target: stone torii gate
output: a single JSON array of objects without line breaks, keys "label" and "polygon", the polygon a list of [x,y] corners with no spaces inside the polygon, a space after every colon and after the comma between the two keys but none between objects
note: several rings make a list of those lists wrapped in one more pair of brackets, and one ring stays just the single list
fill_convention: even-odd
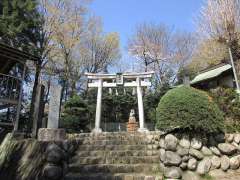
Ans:
[{"label": "stone torii gate", "polygon": [[96,111],[95,122],[95,127],[92,132],[95,133],[99,133],[103,131],[100,127],[101,119],[101,115],[102,93],[102,89],[106,87],[107,88],[116,88],[120,86],[127,87],[132,87],[137,89],[138,108],[139,114],[139,122],[140,126],[138,130],[140,132],[144,132],[149,131],[145,128],[144,121],[144,111],[143,104],[142,91],[142,87],[147,87],[151,86],[151,82],[149,80],[155,72],[146,72],[142,73],[127,73],[107,74],[103,74],[85,73],[85,74],[90,82],[88,83],[88,87],[91,88],[98,88],[97,99]]}]

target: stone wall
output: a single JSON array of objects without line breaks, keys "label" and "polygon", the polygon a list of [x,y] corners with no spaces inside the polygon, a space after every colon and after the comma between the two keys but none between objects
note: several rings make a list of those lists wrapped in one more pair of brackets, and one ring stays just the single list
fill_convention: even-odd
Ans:
[{"label": "stone wall", "polygon": [[[146,153],[156,152],[159,157],[160,171],[162,170],[166,180],[167,179],[176,180],[181,179],[183,174],[190,171],[196,174],[204,175],[214,170],[225,172],[229,170],[234,171],[240,168],[240,134],[221,134],[214,136],[205,137],[196,135],[192,136],[181,134],[163,134],[160,132],[143,133],[135,133],[132,140],[137,139],[143,141],[137,143],[146,146]],[[64,177],[69,171],[69,160],[76,154],[76,150],[83,151],[78,148],[88,142],[87,146],[91,145],[91,142],[92,134],[77,134],[75,135],[71,135],[68,140],[56,142],[38,142],[32,139],[17,140],[5,139],[5,143],[0,146],[0,173],[0,178],[11,179],[29,180],[37,178],[47,180],[64,179]],[[97,135],[98,139],[102,136],[107,136],[117,138],[121,137],[124,143],[131,134],[127,133],[123,134],[115,133],[102,133],[101,135]],[[95,147],[99,145],[95,142],[99,142],[102,147],[105,142],[107,147],[109,142],[114,143],[115,141],[106,139],[101,141],[93,141]],[[121,146],[118,141],[116,141],[116,146]],[[85,140],[80,143],[79,139]],[[116,147],[112,145],[113,149]]]},{"label": "stone wall", "polygon": [[65,178],[63,177],[67,174],[68,170],[68,163],[69,159],[73,154],[75,150],[75,146],[73,145],[72,141],[64,140],[65,141],[53,142],[48,142],[44,153],[45,161],[45,162],[43,166],[41,177],[44,179],[42,180],[60,180]]},{"label": "stone wall", "polygon": [[[160,132],[145,133],[144,145],[146,143],[149,149],[158,149],[159,153],[159,163],[164,176],[166,180],[170,179],[173,180],[182,179],[183,173],[191,171],[194,173],[201,175],[207,175],[210,171],[218,169],[224,172],[231,170],[237,170],[240,166],[240,134],[225,134],[227,135],[220,134],[213,136],[206,137],[193,135],[193,136],[182,134],[163,134]],[[46,149],[45,154],[47,159],[43,171],[44,177],[49,177],[49,179],[54,179],[54,177],[63,177],[68,171],[68,159],[72,157],[76,149],[78,149],[79,143],[76,143],[79,137],[88,139],[91,134],[76,134],[71,136],[71,141],[69,140],[56,144],[50,144]],[[106,137],[106,134],[115,134],[114,136],[119,133],[103,133]],[[142,134],[136,135],[134,136],[143,136]]]},{"label": "stone wall", "polygon": [[215,136],[205,137],[190,137],[187,135],[180,135],[166,134],[168,135],[161,136],[159,140],[160,162],[165,178],[174,179],[181,179],[184,171],[191,171],[195,172],[200,175],[204,175],[208,174],[211,170],[220,169],[223,171],[231,170],[235,170],[239,168],[240,164],[240,134],[226,134],[225,136],[221,134]]}]

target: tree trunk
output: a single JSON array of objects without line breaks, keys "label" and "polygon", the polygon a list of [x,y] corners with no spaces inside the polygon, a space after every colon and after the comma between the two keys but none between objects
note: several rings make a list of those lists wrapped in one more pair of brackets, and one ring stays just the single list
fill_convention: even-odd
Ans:
[{"label": "tree trunk", "polygon": [[39,83],[39,79],[41,71],[41,65],[40,61],[38,62],[37,62],[36,66],[35,77],[33,89],[32,94],[32,98],[31,102],[30,113],[28,126],[28,130],[29,134],[31,132],[32,124],[33,117],[34,107],[35,102],[36,98],[36,95],[37,87]]},{"label": "tree trunk", "polygon": [[76,93],[76,83],[77,82],[73,81],[71,83],[71,88],[70,97],[73,97]]}]

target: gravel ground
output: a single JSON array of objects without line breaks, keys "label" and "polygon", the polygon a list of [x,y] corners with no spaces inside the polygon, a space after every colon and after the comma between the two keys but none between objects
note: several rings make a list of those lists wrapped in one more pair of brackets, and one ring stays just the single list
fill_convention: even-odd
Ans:
[{"label": "gravel ground", "polygon": [[205,178],[199,176],[195,173],[190,171],[186,172],[183,176],[183,180],[240,180],[240,169],[238,170],[233,170],[235,171],[230,170],[226,172],[224,172],[221,170],[214,170],[210,172],[208,176],[203,177]]}]

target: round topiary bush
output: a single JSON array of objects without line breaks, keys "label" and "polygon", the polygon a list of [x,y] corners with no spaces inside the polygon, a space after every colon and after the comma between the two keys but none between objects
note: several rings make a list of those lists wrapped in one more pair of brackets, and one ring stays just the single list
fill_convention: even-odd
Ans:
[{"label": "round topiary bush", "polygon": [[166,130],[177,128],[185,131],[189,131],[209,133],[213,133],[217,132],[222,131],[224,126],[223,123],[224,119],[223,114],[219,109],[217,105],[213,102],[212,98],[206,93],[202,91],[195,89],[191,87],[182,86],[168,91],[161,99],[157,108],[156,118],[157,120],[156,125],[157,129]]}]

